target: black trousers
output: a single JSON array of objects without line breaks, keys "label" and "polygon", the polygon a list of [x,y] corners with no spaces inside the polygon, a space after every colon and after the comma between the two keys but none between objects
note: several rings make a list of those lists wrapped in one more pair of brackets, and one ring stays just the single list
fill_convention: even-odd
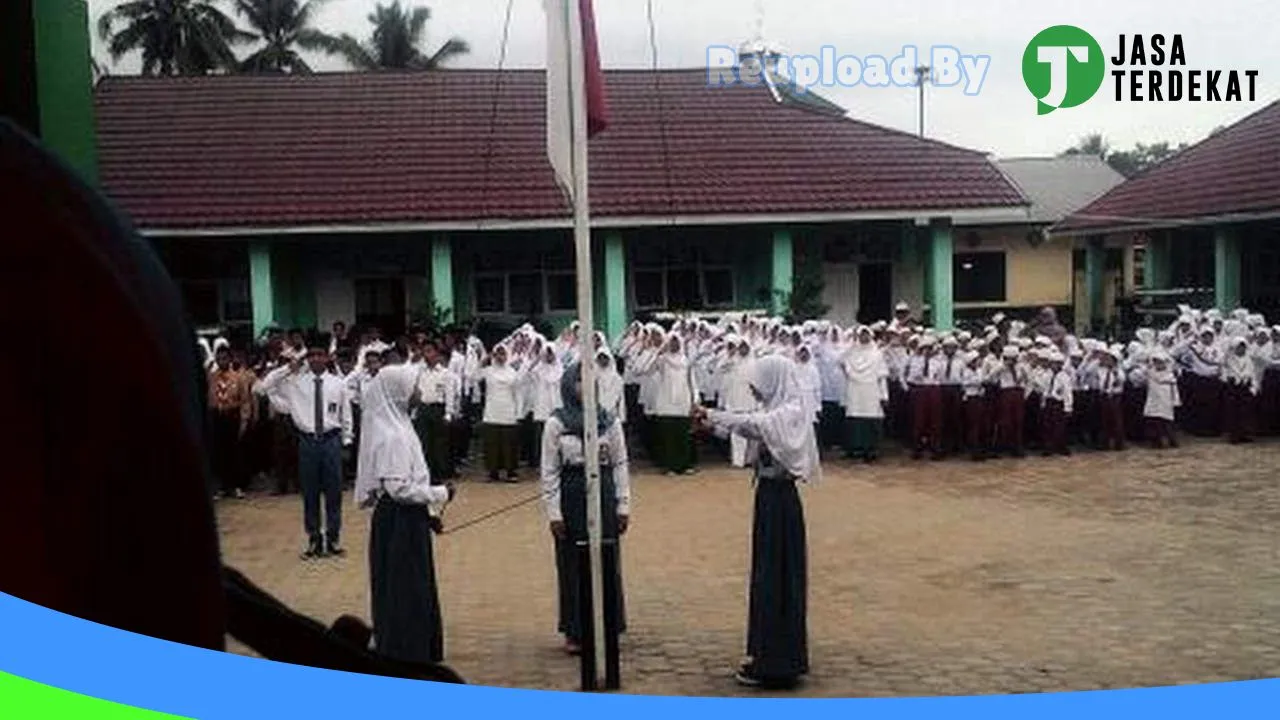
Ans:
[{"label": "black trousers", "polygon": [[242,439],[240,433],[240,411],[235,410],[227,412],[214,411],[211,419],[212,445],[211,462],[213,471],[219,482],[222,492],[229,494],[237,490],[244,490],[247,485],[247,478],[244,468],[244,456]]},{"label": "black trousers", "polygon": [[761,680],[786,682],[808,673],[807,620],[807,547],[803,510],[794,479],[789,478],[771,479],[757,477],[755,499],[747,647],[753,674]]},{"label": "black trousers", "polygon": [[[323,536],[333,543],[337,543],[340,536],[342,512],[341,438],[338,431],[321,436],[298,434],[299,480],[302,489],[304,510],[304,528],[307,535],[313,541]],[[320,522],[320,506],[322,497],[324,502],[324,526]]]}]

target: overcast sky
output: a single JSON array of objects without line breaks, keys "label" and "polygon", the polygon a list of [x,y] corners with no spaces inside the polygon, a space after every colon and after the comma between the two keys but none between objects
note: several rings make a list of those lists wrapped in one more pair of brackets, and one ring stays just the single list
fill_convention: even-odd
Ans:
[{"label": "overcast sky", "polygon": [[[1136,142],[1196,142],[1216,126],[1230,123],[1280,97],[1280,57],[1273,37],[1280,11],[1274,0],[1076,0],[1072,3],[1032,3],[1025,0],[915,1],[902,4],[861,0],[653,0],[660,67],[706,67],[708,46],[736,46],[754,35],[761,14],[766,38],[789,54],[817,54],[824,45],[833,45],[840,54],[898,56],[903,46],[951,45],[968,55],[991,55],[991,68],[979,95],[967,97],[959,87],[929,89],[926,132],[932,137],[1006,157],[1055,154],[1089,132],[1102,132],[1113,147],[1126,149]],[[1183,34],[1188,69],[1259,70],[1256,102],[1211,104],[1169,103],[1116,103],[1110,76],[1092,102],[1041,117],[1021,78],[1021,56],[1029,40],[1043,28],[1058,24],[1075,24],[1094,34],[1109,57],[1115,53],[1118,34]],[[454,64],[464,67],[497,67],[507,0],[436,0],[426,3],[434,13],[427,32],[432,50],[446,37],[456,35],[470,42],[472,53]],[[650,67],[654,61],[649,42],[646,0],[596,0],[602,54],[606,67]],[[817,89],[849,110],[852,117],[911,132],[916,130],[916,93],[913,88],[821,88]],[[515,0],[507,67],[543,67],[544,23],[541,0]],[[319,15],[320,29],[365,37],[374,0],[331,0]],[[119,0],[88,0],[93,19]],[[313,65],[319,69],[344,69],[341,61],[318,57]],[[116,65],[113,73],[136,72],[137,59]],[[94,33],[95,49],[101,57],[101,44]]]}]

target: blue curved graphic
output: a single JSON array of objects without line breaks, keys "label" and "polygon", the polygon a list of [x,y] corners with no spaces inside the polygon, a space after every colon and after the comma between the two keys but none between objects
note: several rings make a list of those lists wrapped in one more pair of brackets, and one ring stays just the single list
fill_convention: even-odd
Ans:
[{"label": "blue curved graphic", "polygon": [[202,720],[248,720],[254,718],[333,718],[438,716],[499,717],[659,718],[670,720],[727,714],[737,720],[777,720],[779,712],[803,712],[806,720],[861,718],[1016,718],[1020,720],[1158,717],[1169,718],[1273,718],[1280,706],[1280,679],[1171,688],[1032,695],[949,698],[839,700],[714,699],[594,695],[433,684],[326,671],[193,648],[101,626],[0,594],[0,671],[57,688],[134,707]]}]

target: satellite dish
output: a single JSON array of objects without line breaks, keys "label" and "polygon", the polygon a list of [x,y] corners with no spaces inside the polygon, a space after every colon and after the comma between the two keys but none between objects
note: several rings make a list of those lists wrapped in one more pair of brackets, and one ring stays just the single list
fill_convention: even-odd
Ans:
[{"label": "satellite dish", "polygon": [[1047,230],[1043,229],[1033,229],[1027,233],[1026,239],[1028,244],[1033,248],[1037,248],[1045,242],[1048,238]]}]

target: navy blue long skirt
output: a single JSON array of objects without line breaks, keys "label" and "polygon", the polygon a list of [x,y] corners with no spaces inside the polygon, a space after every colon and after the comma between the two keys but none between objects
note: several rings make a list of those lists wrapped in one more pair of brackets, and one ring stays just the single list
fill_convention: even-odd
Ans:
[{"label": "navy blue long skirt", "polygon": [[794,480],[790,478],[774,479],[758,478],[756,483],[747,647],[752,672],[758,679],[770,681],[790,681],[808,673],[807,620],[807,561],[806,532],[802,506]]},{"label": "navy blue long skirt", "polygon": [[376,504],[371,523],[369,553],[373,627],[377,652],[404,662],[437,663],[443,660],[443,628],[435,574],[430,513],[426,507],[398,503],[384,496]]}]

